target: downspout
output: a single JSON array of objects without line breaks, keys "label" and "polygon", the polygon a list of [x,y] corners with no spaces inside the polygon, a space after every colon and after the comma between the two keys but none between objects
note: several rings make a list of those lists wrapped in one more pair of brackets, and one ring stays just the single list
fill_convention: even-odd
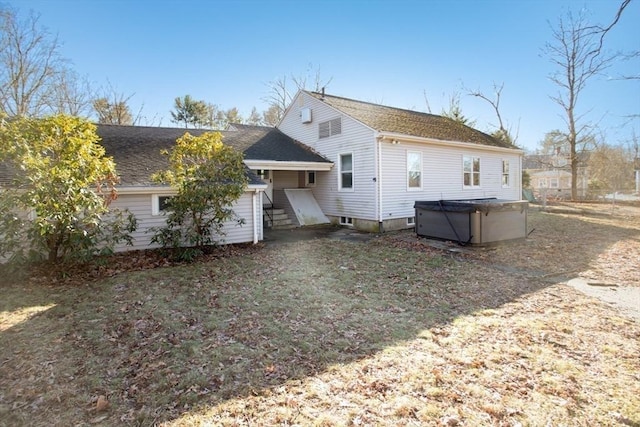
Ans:
[{"label": "downspout", "polygon": [[258,230],[259,222],[257,207],[259,189],[255,189],[252,195],[252,202],[253,224],[253,244],[257,244],[259,240]]},{"label": "downspout", "polygon": [[378,144],[377,147],[377,187],[378,199],[377,214],[379,225],[379,231],[380,233],[384,232],[383,222],[382,215],[383,208],[382,193],[382,137],[378,134],[376,138]]},{"label": "downspout", "polygon": [[519,157],[519,176],[517,177],[519,184],[519,200],[522,200],[523,194],[523,183],[522,179],[523,173],[523,157],[521,154]]}]

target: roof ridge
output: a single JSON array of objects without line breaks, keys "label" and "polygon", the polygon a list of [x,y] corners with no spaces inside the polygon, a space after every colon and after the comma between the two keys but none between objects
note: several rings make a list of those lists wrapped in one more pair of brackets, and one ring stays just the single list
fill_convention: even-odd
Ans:
[{"label": "roof ridge", "polygon": [[430,116],[447,118],[444,116],[431,113],[413,110],[406,108],[402,108],[389,105],[382,104],[350,98],[325,93],[323,94],[318,92],[312,91],[307,92],[313,95],[318,95],[320,99],[324,96],[353,102],[357,103],[364,104],[376,107],[380,107],[417,114],[425,115]]}]

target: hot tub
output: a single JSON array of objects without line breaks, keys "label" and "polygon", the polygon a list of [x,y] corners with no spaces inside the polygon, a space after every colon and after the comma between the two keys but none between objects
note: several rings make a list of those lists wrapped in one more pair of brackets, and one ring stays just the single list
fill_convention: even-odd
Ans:
[{"label": "hot tub", "polygon": [[489,199],[422,201],[416,201],[414,207],[415,211],[416,233],[420,236],[455,241],[462,244],[483,245],[505,241],[525,238],[527,234],[527,201],[513,201],[491,198]]}]

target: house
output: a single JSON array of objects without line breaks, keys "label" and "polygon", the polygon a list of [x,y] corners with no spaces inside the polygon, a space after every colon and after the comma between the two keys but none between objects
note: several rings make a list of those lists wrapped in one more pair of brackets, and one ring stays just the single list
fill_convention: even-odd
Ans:
[{"label": "house", "polygon": [[332,222],[376,232],[414,227],[415,222],[414,203],[418,201],[494,198],[520,201],[522,192],[521,174],[523,152],[516,147],[445,117],[391,107],[320,93],[301,90],[296,94],[277,127],[283,133],[309,147],[335,165],[327,170],[305,170],[306,178],[297,182],[287,173],[275,171],[270,175],[275,189],[304,184],[309,188],[322,211]]},{"label": "house", "polygon": [[[415,201],[462,200],[492,198],[515,201],[521,198],[522,151],[516,147],[445,117],[364,102],[326,94],[301,90],[296,95],[276,128],[234,124],[222,132],[223,142],[243,153],[250,184],[232,209],[245,222],[240,227],[235,220],[226,223],[220,243],[258,242],[263,239],[263,227],[281,221],[304,225],[330,222],[373,232],[380,232],[415,227]],[[171,149],[187,129],[173,128],[101,125],[96,128],[107,155],[113,157],[120,179],[117,199],[111,204],[114,208],[129,209],[138,219],[138,230],[134,233],[133,249],[150,248],[152,234],[147,231],[164,223],[163,209],[176,190],[150,181],[153,174],[167,168],[168,160],[160,151]],[[188,129],[191,134],[200,135],[208,130]],[[123,246],[116,250],[130,249]]]},{"label": "house", "polygon": [[[569,156],[558,150],[552,154],[533,154],[525,156],[523,162],[523,169],[530,175],[530,186],[534,193],[534,196],[538,199],[556,198],[561,199],[567,199],[571,198],[571,190],[572,186],[571,177],[571,168]],[[588,153],[584,152],[577,155],[579,161],[577,183],[579,197],[585,197],[588,190]]]},{"label": "house", "polygon": [[[118,198],[112,203],[111,207],[130,210],[138,219],[138,229],[134,234],[134,249],[150,248],[152,234],[148,232],[149,228],[163,225],[163,211],[165,201],[176,192],[172,188],[152,182],[150,178],[155,173],[168,168],[167,156],[161,154],[161,150],[170,150],[178,139],[187,131],[194,135],[200,135],[207,130],[171,128],[107,125],[99,124],[96,129],[107,156],[113,157],[120,179],[118,187]],[[224,144],[230,145],[244,154],[249,183],[244,193],[233,207],[234,213],[245,221],[241,226],[235,221],[230,221],[224,225],[225,236],[220,237],[220,243],[258,242],[263,239],[263,200],[268,200],[266,193],[272,186],[264,181],[268,176],[267,170],[323,170],[332,166],[328,160],[274,128],[251,126],[234,126],[231,130],[222,132]],[[126,250],[132,248],[123,246],[116,250]],[[260,176],[248,168],[258,171]]]}]

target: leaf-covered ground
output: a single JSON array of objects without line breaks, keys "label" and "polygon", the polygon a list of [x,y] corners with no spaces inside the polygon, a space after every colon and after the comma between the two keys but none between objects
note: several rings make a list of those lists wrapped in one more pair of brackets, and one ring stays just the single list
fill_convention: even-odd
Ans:
[{"label": "leaf-covered ground", "polygon": [[391,233],[362,243],[325,238],[248,247],[229,248],[192,265],[172,265],[155,254],[119,257],[101,267],[67,272],[64,277],[41,274],[19,283],[2,284],[0,304],[0,425],[241,425],[468,425],[541,426],[552,425],[640,425],[640,324],[609,306],[563,284],[568,277],[582,276],[625,285],[638,284],[640,209],[609,216],[530,212],[529,227],[535,230],[527,241],[489,249],[439,250],[409,232]]}]

